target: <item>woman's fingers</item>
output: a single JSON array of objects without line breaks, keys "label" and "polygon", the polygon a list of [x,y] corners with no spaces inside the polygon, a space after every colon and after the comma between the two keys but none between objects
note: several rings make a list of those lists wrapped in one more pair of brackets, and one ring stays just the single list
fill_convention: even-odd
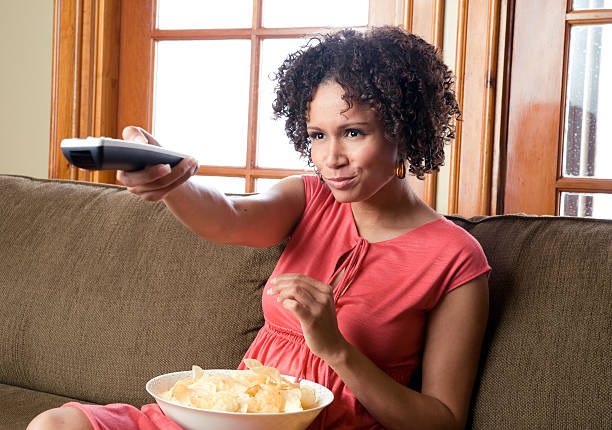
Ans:
[{"label": "woman's fingers", "polygon": [[343,344],[343,338],[338,328],[336,313],[332,291],[332,287],[308,276],[299,274],[283,274],[271,280],[272,285],[267,289],[267,294],[277,295],[284,308],[293,313],[299,320],[306,343],[314,354],[324,359],[334,354]]},{"label": "woman's fingers", "polygon": [[117,171],[117,179],[123,184],[128,187],[134,187],[152,183],[170,174],[171,173],[171,169],[169,165],[163,165],[158,165],[150,166],[141,170],[128,172],[120,170]]},{"label": "woman's fingers", "polygon": [[196,171],[197,163],[194,159],[186,158],[181,161],[173,169],[166,165],[158,165],[149,167],[139,171],[130,172],[118,171],[117,178],[120,182],[127,186],[129,192],[136,194],[146,200],[154,201],[162,199],[171,191],[186,182]]},{"label": "woman's fingers", "polygon": [[294,313],[299,320],[304,320],[310,316],[310,315],[307,309],[297,301],[293,299],[286,299],[282,301],[283,307],[290,311]]},{"label": "woman's fingers", "polygon": [[276,287],[281,288],[291,285],[303,285],[319,293],[324,296],[328,295],[332,292],[332,287],[324,283],[310,277],[300,274],[289,273],[287,274],[282,274],[271,280],[273,285],[272,290]]},{"label": "woman's fingers", "polygon": [[140,127],[134,126],[128,126],[123,129],[122,134],[123,140],[131,141],[139,143],[151,144],[157,146],[161,146],[157,140],[149,133],[145,130]]},{"label": "woman's fingers", "polygon": [[[196,160],[192,158],[185,158],[172,168],[168,165],[158,165],[150,166],[138,171],[129,172],[121,170],[117,171],[117,180],[128,188],[128,191],[137,195],[146,200],[153,201],[161,200],[173,190],[181,185],[197,172],[198,164]],[[124,140],[161,146],[154,137],[142,128],[134,126],[126,126],[121,133]]]},{"label": "woman's fingers", "polygon": [[278,300],[284,304],[288,300],[294,301],[301,307],[308,312],[301,312],[297,317],[305,317],[309,315],[316,319],[322,316],[325,312],[330,311],[333,306],[333,299],[332,290],[330,286],[307,276],[299,274],[283,274],[271,280],[272,286],[268,288],[267,294],[272,295],[278,295]]},{"label": "woman's fingers", "polygon": [[182,176],[180,176],[169,183],[165,186],[155,189],[149,189],[145,190],[135,193],[145,200],[150,201],[157,201],[163,199],[169,193],[173,190],[187,181],[193,174],[193,169],[183,170]]},{"label": "woman's fingers", "polygon": [[173,185],[179,185],[175,183],[180,180],[188,174],[187,178],[193,174],[195,164],[195,160],[191,159],[184,159],[174,167],[168,170],[166,174],[158,177],[154,180],[143,183],[138,183],[133,186],[133,192],[139,193],[142,192],[147,192],[161,190]]},{"label": "woman's fingers", "polygon": [[283,288],[278,292],[277,299],[280,302],[289,299],[293,300],[302,305],[307,307],[311,307],[317,303],[318,303],[317,299],[313,297],[312,292],[305,288],[297,286],[288,286]]}]

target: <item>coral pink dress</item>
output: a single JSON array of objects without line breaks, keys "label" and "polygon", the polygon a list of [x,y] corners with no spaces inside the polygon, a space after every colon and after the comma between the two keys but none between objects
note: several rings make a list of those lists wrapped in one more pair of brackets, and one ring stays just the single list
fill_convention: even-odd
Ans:
[{"label": "coral pink dress", "polygon": [[[350,204],[337,202],[328,187],[313,176],[303,176],[306,193],[305,211],[271,277],[286,273],[300,273],[329,284],[341,273],[341,277],[333,289],[339,328],[345,338],[395,380],[406,385],[419,363],[424,340],[426,313],[435,307],[444,294],[491,270],[478,242],[464,230],[444,218],[429,222],[394,239],[371,243],[360,237],[355,224]],[[302,335],[300,324],[294,315],[264,291],[262,305],[266,322],[247,352],[246,357],[255,358],[268,365],[276,367],[283,373],[314,381],[327,387],[335,394],[335,399],[312,425],[311,429],[378,429],[382,428],[364,408],[333,370],[322,360],[310,352]],[[337,268],[336,265],[346,253],[346,258]]]},{"label": "coral pink dress", "polygon": [[[359,236],[349,203],[337,203],[328,187],[315,176],[303,175],[306,197],[305,211],[270,278],[286,273],[300,273],[331,285],[336,278],[340,276],[334,289],[338,326],[343,336],[392,378],[406,386],[419,362],[423,347],[427,312],[433,309],[444,294],[491,270],[478,242],[464,230],[444,218],[431,221],[396,238],[380,242],[370,243]],[[310,352],[302,334],[299,320],[273,297],[264,293],[262,299],[265,322],[245,356],[277,368],[284,374],[314,381],[327,387],[334,393],[335,401],[322,412],[309,429],[383,429],[363,407],[334,371],[322,360]],[[176,425],[167,420],[156,405],[145,405],[141,411],[125,405],[131,426],[126,428],[127,423],[115,428],[176,429]],[[87,406],[71,403],[87,413],[96,430],[114,427],[103,425],[106,408],[113,407],[118,409],[121,405]],[[116,409],[112,418],[119,419],[123,415]]]}]

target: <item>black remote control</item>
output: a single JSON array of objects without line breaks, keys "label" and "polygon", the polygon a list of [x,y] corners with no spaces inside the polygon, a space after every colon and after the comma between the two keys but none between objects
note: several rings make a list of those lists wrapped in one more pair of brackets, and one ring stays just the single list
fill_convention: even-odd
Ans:
[{"label": "black remote control", "polygon": [[64,155],[70,163],[80,168],[90,170],[120,170],[131,171],[140,170],[152,165],[163,164],[168,164],[172,167],[179,163],[182,159],[191,157],[189,155],[183,154],[153,145],[137,143],[103,137],[89,137],[84,139],[78,138],[64,139],[60,145]]}]

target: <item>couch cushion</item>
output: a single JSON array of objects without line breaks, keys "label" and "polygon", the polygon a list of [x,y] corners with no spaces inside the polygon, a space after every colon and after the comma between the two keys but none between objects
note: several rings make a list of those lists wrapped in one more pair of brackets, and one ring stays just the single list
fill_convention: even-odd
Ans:
[{"label": "couch cushion", "polygon": [[281,253],[282,246],[263,249],[213,244],[202,239],[179,223],[163,204],[146,202],[117,186],[5,176],[0,175],[0,289],[2,296],[0,303],[0,382],[99,403],[125,402],[137,405],[154,400],[143,389],[147,380],[162,373],[190,369],[193,363],[208,368],[235,368],[262,324],[261,290]]},{"label": "couch cushion", "polygon": [[517,216],[509,215],[470,220],[449,217],[479,239],[493,269],[490,279],[490,317],[482,357],[483,361],[476,385],[470,426],[474,429],[589,429],[612,428],[611,392],[612,388],[611,344],[612,334],[612,221],[577,218]]},{"label": "couch cushion", "polygon": [[71,398],[31,390],[19,387],[2,384],[0,384],[0,430],[6,430],[25,429],[27,425],[35,416],[44,411],[53,408],[58,407],[65,403],[76,400]]}]

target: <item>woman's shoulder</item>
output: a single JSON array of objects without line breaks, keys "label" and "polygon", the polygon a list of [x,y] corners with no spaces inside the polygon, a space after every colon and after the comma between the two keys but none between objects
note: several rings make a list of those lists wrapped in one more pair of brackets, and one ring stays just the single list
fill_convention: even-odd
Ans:
[{"label": "woman's shoulder", "polygon": [[437,219],[429,223],[424,226],[425,234],[422,242],[429,248],[432,248],[444,254],[449,254],[456,255],[460,254],[465,255],[475,254],[479,256],[484,255],[481,245],[470,233],[444,216],[442,216]]},{"label": "woman's shoulder", "polygon": [[477,242],[475,238],[466,230],[445,216],[442,215],[435,224],[440,234],[447,235],[454,240],[462,242]]},{"label": "woman's shoulder", "polygon": [[320,194],[330,194],[331,192],[325,183],[323,183],[317,175],[311,174],[302,174],[301,178],[304,184],[305,189],[307,198],[316,196]]},{"label": "woman's shoulder", "polygon": [[305,174],[301,176],[304,185],[306,204],[306,209],[312,206],[316,207],[333,203],[335,200],[328,186],[323,182],[322,182],[318,176],[311,174]]}]

